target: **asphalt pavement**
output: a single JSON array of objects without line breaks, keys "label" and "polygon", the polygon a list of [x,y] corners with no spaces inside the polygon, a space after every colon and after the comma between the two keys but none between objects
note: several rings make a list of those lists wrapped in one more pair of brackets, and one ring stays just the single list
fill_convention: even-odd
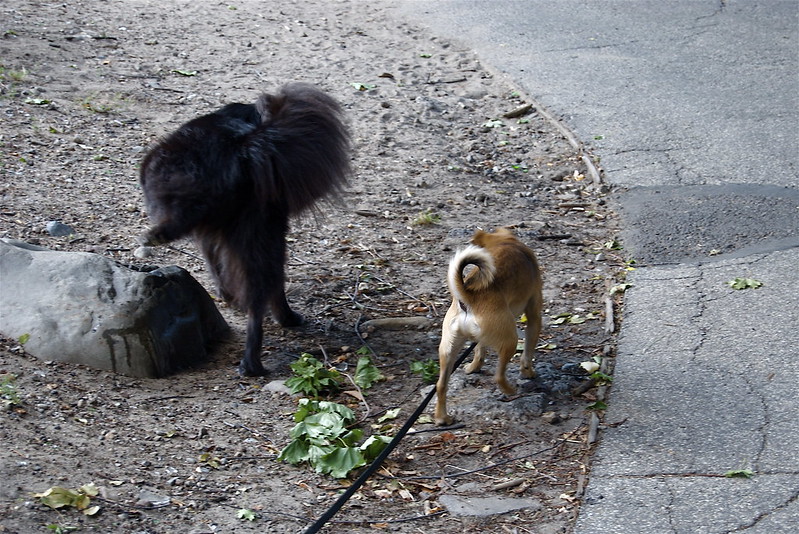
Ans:
[{"label": "asphalt pavement", "polygon": [[[574,534],[635,533],[799,533],[799,3],[795,0],[640,1],[530,0],[408,0],[390,4],[397,14],[476,51],[484,63],[505,74],[553,114],[600,159],[604,180],[613,187],[612,200],[622,217],[624,247],[639,266],[629,277],[609,405]],[[729,282],[748,279],[756,288],[734,289]]]}]

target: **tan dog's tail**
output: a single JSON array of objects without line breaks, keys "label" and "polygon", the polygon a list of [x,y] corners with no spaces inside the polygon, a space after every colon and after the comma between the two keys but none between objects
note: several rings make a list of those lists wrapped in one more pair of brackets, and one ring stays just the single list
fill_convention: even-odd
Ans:
[{"label": "tan dog's tail", "polygon": [[[465,303],[470,301],[466,293],[483,290],[488,287],[494,280],[496,269],[493,258],[486,249],[474,245],[470,245],[453,256],[449,264],[448,281],[454,299]],[[470,273],[464,279],[463,272],[468,265],[473,265],[478,268]]]}]

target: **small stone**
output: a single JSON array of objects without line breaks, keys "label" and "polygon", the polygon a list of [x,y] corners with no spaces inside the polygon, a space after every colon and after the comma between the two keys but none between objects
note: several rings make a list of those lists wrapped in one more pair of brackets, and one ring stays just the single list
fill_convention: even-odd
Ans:
[{"label": "small stone", "polygon": [[556,424],[562,421],[560,415],[556,412],[552,411],[548,411],[541,415],[541,419],[545,422],[549,424]]},{"label": "small stone", "polygon": [[152,247],[140,246],[134,250],[133,254],[135,258],[142,259],[148,258],[153,255],[153,251]]},{"label": "small stone", "polygon": [[135,504],[140,507],[153,508],[169,505],[170,499],[168,496],[161,495],[148,490],[141,490],[141,491]]},{"label": "small stone", "polygon": [[74,229],[69,226],[58,221],[49,221],[46,225],[46,229],[49,235],[56,237],[62,237],[71,235],[75,234]]},{"label": "small stone", "polygon": [[541,509],[542,507],[541,503],[535,499],[519,498],[505,498],[492,496],[488,497],[473,497],[449,495],[442,495],[438,500],[453,516],[458,517],[470,516],[479,517],[485,517],[502,514],[523,509],[534,511]]},{"label": "small stone", "polygon": [[274,380],[267,383],[264,389],[273,393],[284,394],[291,395],[291,390],[285,385],[285,381],[281,380]]}]

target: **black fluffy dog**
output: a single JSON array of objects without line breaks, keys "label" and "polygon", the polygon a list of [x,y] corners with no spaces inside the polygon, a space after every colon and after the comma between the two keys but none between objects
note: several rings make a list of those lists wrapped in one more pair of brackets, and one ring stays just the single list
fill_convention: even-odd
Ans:
[{"label": "black fluffy dog", "polygon": [[263,320],[268,307],[281,326],[297,326],[303,319],[288,306],[284,290],[285,239],[289,218],[312,208],[325,196],[336,196],[345,184],[349,173],[349,135],[342,121],[340,107],[331,97],[306,84],[288,84],[276,95],[263,94],[255,104],[231,104],[213,113],[192,120],[158,143],[147,155],[142,163],[140,179],[152,227],[143,238],[144,244],[156,246],[191,234],[204,255],[221,297],[246,311],[248,315],[246,347],[239,369],[242,375],[252,376],[265,374],[260,358],[263,335]]}]

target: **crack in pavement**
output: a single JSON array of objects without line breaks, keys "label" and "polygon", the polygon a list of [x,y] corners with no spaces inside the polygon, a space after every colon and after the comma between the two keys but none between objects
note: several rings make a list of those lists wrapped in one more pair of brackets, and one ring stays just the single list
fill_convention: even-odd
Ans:
[{"label": "crack in pavement", "polygon": [[799,489],[793,494],[787,500],[768,511],[761,514],[755,518],[749,523],[730,531],[731,532],[743,532],[752,528],[753,528],[759,524],[764,520],[772,516],[777,512],[787,509],[791,505],[799,500]]}]

